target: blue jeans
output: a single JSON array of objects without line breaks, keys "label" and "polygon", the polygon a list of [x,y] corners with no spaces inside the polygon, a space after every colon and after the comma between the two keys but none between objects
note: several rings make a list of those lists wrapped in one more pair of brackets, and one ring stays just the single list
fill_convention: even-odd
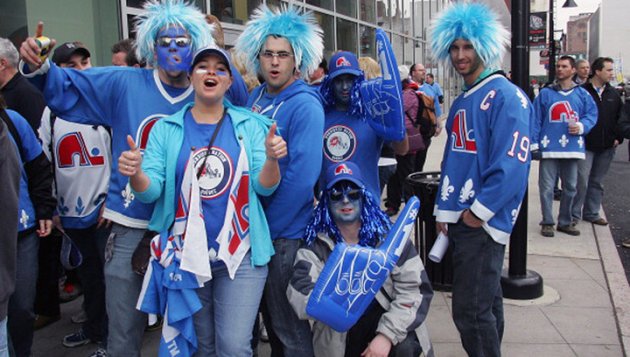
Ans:
[{"label": "blue jeans", "polygon": [[452,257],[454,273],[453,278],[452,305],[454,322],[459,332],[463,347],[470,357],[482,356],[484,357],[501,356],[500,348],[504,327],[502,292],[500,281],[505,250],[505,246],[495,242],[483,228],[472,228],[465,225],[461,220],[455,224],[449,224],[448,229],[450,242],[453,248]]},{"label": "blue jeans", "polygon": [[83,287],[84,299],[83,307],[87,316],[87,320],[82,326],[83,331],[89,339],[95,342],[100,341],[106,343],[107,337],[107,317],[105,305],[105,280],[103,271],[105,246],[111,229],[105,227],[97,228],[96,224],[92,226],[84,229],[65,229],[66,233],[77,245],[83,257],[83,262],[77,269],[77,274]]},{"label": "blue jeans", "polygon": [[201,288],[196,291],[204,307],[194,315],[194,323],[198,341],[198,349],[195,356],[252,356],[251,346],[252,330],[259,308],[268,271],[267,266],[257,267],[252,266],[249,252],[244,258],[236,273],[234,280],[230,279],[225,263],[220,262],[212,264],[212,279]]},{"label": "blue jeans", "polygon": [[0,322],[0,357],[9,357],[8,341],[7,326],[7,319],[6,317],[1,321]]},{"label": "blue jeans", "polygon": [[578,167],[577,193],[575,198],[572,213],[573,220],[578,220],[583,219],[587,221],[594,221],[600,218],[599,212],[603,196],[603,187],[602,182],[609,169],[615,154],[616,148],[612,148],[599,152],[586,151],[586,159],[579,162]]},{"label": "blue jeans", "polygon": [[36,292],[36,285],[38,273],[38,251],[40,240],[35,231],[18,238],[17,247],[17,254],[16,279],[15,290],[9,299],[7,328],[9,333],[12,349],[17,357],[30,357],[33,338],[33,325],[35,320],[34,309],[34,304]]},{"label": "blue jeans", "polygon": [[541,225],[554,225],[554,220],[552,212],[553,196],[553,191],[557,175],[561,178],[562,192],[558,217],[558,226],[567,226],[571,224],[572,220],[572,209],[576,192],[576,188],[578,172],[578,162],[581,159],[541,159],[539,169],[539,191],[542,215],[543,215]]},{"label": "blue jeans", "polygon": [[310,357],[314,355],[312,343],[312,335],[310,325],[307,320],[300,320],[289,303],[286,293],[289,282],[293,274],[293,265],[297,251],[302,243],[302,239],[284,239],[280,238],[273,241],[275,252],[268,266],[269,271],[264,290],[262,309],[264,320],[269,336],[273,357],[280,356],[291,357],[295,356]]},{"label": "blue jeans", "polygon": [[110,237],[113,237],[113,249],[111,259],[105,262],[104,270],[106,289],[106,308],[109,319],[108,329],[107,352],[109,357],[116,357],[120,356],[129,357],[140,356],[143,335],[147,320],[146,314],[135,309],[144,277],[132,272],[131,259],[133,253],[143,236],[145,230],[126,227],[115,223],[113,223]]}]

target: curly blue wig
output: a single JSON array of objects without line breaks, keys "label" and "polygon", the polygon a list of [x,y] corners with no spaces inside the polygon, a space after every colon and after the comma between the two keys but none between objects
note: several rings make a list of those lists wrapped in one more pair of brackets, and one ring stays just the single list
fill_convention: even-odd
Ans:
[{"label": "curly blue wig", "polygon": [[258,55],[269,35],[275,35],[287,39],[293,50],[295,58],[296,67],[304,78],[319,67],[323,54],[323,32],[312,13],[308,11],[302,12],[292,5],[283,5],[281,9],[271,9],[263,4],[254,11],[243,32],[238,38],[234,49],[243,55],[246,61],[247,67],[255,70],[255,74],[259,73],[260,65]]},{"label": "curly blue wig", "polygon": [[434,56],[437,60],[451,64],[450,47],[453,42],[458,39],[464,39],[471,42],[477,54],[486,67],[499,66],[506,47],[509,43],[510,35],[506,28],[500,23],[495,12],[485,5],[478,3],[457,3],[442,11],[432,23],[430,28],[431,48]]},{"label": "curly blue wig", "polygon": [[210,46],[216,46],[212,34],[213,27],[207,23],[204,16],[197,7],[182,0],[149,0],[144,5],[144,12],[137,17],[135,24],[137,33],[136,38],[136,53],[138,57],[146,61],[149,65],[154,66],[156,61],[154,54],[156,41],[159,31],[164,28],[171,26],[177,26],[186,29],[191,38],[192,53],[194,53],[199,49]]},{"label": "curly blue wig", "polygon": [[[376,247],[391,229],[391,222],[386,214],[380,208],[378,203],[366,188],[362,188],[362,203],[361,220],[362,224],[359,233],[359,245],[364,246]],[[329,211],[329,195],[325,191],[321,196],[318,204],[313,213],[313,217],[306,227],[305,240],[307,245],[311,245],[316,238],[318,233],[322,232],[328,234],[331,238],[337,242],[343,242],[343,238]]]}]

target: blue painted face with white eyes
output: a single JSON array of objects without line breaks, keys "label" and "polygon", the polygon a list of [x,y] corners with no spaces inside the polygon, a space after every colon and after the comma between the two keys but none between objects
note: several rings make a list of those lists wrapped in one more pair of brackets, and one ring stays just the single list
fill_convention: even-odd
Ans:
[{"label": "blue painted face with white eyes", "polygon": [[159,67],[167,71],[188,71],[191,65],[193,58],[193,54],[190,37],[185,29],[178,27],[168,27],[159,31],[156,41],[156,52]]}]

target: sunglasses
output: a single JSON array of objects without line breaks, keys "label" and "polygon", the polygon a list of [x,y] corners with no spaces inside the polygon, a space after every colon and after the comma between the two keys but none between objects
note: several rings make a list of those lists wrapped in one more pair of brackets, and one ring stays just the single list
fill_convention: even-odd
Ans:
[{"label": "sunglasses", "polygon": [[329,192],[329,198],[331,202],[339,202],[343,200],[344,196],[348,198],[349,201],[356,201],[361,199],[362,192],[361,189],[354,187],[346,186],[341,188],[333,187]]},{"label": "sunglasses", "polygon": [[179,47],[186,47],[191,44],[191,39],[187,37],[182,36],[180,37],[162,37],[158,38],[157,42],[159,46],[164,47],[170,47],[172,42],[175,41],[176,46]]}]

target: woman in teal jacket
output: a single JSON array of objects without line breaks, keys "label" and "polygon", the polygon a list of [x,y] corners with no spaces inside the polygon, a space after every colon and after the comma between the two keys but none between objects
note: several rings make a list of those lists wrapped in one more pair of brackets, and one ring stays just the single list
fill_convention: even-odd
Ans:
[{"label": "woman in teal jacket", "polygon": [[[258,195],[271,195],[281,179],[277,160],[287,155],[286,142],[275,134],[276,126],[267,118],[231,104],[223,98],[232,81],[228,55],[220,48],[207,48],[196,52],[191,67],[191,81],[195,90],[195,101],[173,115],[158,121],[152,129],[143,155],[129,136],[130,150],[123,153],[119,159],[119,171],[130,178],[130,184],[136,198],[144,202],[156,202],[149,228],[159,232],[165,231],[182,221],[186,224],[186,238],[181,255],[200,253],[186,251],[187,244],[192,244],[189,219],[195,219],[193,204],[196,196],[200,200],[202,222],[194,228],[204,225],[208,251],[207,256],[202,253],[202,259],[208,259],[211,279],[196,291],[203,307],[193,317],[198,343],[197,355],[251,356],[251,333],[267,274],[266,264],[274,253],[268,226]],[[229,246],[229,252],[238,256],[238,249],[248,250],[234,267],[234,257],[226,260],[222,255],[221,243]],[[240,233],[241,242],[250,243],[235,246],[233,235],[227,240],[219,239],[229,228]],[[238,188],[247,183],[247,191]],[[198,192],[192,190],[198,181]]]}]

